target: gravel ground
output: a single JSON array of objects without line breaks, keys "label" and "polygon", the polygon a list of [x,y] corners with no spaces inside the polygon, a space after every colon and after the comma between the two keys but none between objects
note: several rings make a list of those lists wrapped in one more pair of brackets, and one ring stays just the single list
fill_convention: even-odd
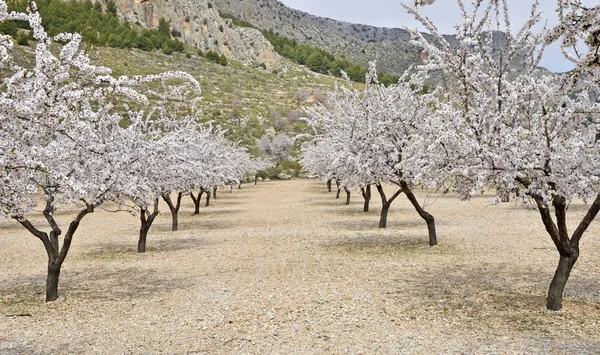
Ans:
[{"label": "gravel ground", "polygon": [[[427,246],[426,226],[402,195],[392,205],[386,231],[378,229],[379,198],[374,195],[371,212],[362,213],[362,198],[356,193],[348,207],[317,181],[297,180],[245,185],[231,194],[223,190],[199,216],[192,216],[193,206],[188,197],[180,213],[180,232],[170,233],[170,216],[165,205],[148,236],[148,253],[136,254],[138,219],[128,214],[98,211],[83,220],[61,274],[58,302],[43,303],[46,258],[41,243],[13,221],[0,221],[0,354],[312,354],[317,353],[388,354],[479,353],[600,354],[600,223],[593,223],[582,242],[581,255],[566,287],[564,309],[558,313],[544,310],[546,290],[559,257],[544,230],[538,214],[508,203],[492,207],[492,194],[480,195],[465,203],[450,196],[435,197],[428,209],[436,218],[440,247]],[[582,202],[572,203],[570,221],[577,221],[586,211]],[[70,220],[70,213],[60,213],[63,221]]]}]

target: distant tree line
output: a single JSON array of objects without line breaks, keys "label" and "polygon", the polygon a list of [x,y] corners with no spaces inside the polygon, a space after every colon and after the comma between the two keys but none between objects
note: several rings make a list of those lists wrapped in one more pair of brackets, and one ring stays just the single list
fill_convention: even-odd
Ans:
[{"label": "distant tree line", "polygon": [[[101,2],[83,1],[40,0],[36,1],[43,25],[50,37],[64,32],[73,33],[80,33],[86,42],[95,45],[108,46],[118,48],[137,48],[147,51],[158,49],[167,54],[174,52],[181,52],[185,49],[181,40],[170,38],[182,35],[177,31],[171,31],[168,21],[163,18],[159,19],[159,29],[146,29],[139,26],[133,26],[125,21],[120,21],[116,15],[117,7],[113,0],[107,2],[106,11],[103,11]],[[27,38],[23,39],[26,35],[18,29],[29,29],[29,24],[23,21],[5,21],[0,24],[0,32],[15,37],[20,44],[27,44]],[[27,6],[27,1],[18,1],[9,4],[9,11],[24,12]]]},{"label": "distant tree line", "polygon": [[[262,32],[264,36],[274,47],[277,53],[301,65],[305,65],[311,70],[320,73],[340,77],[342,69],[346,73],[352,81],[359,82],[364,82],[368,68],[351,62],[345,57],[336,57],[332,54],[322,49],[308,45],[298,43],[296,40],[280,35],[272,30],[261,30],[252,24],[227,13],[219,13],[222,18],[232,20],[233,25],[258,29]],[[379,81],[386,86],[397,82],[399,78],[389,74],[382,73],[378,75]]]}]

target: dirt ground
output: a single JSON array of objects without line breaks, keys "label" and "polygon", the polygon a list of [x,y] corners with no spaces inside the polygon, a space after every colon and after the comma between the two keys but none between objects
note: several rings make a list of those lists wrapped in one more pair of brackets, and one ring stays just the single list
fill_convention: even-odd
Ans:
[{"label": "dirt ground", "polygon": [[[246,185],[230,194],[226,189],[195,217],[190,198],[185,199],[180,216],[180,232],[170,232],[170,216],[165,204],[149,234],[147,254],[136,254],[138,218],[125,213],[98,211],[84,218],[62,270],[59,291],[62,297],[55,303],[43,303],[46,257],[41,242],[12,220],[0,221],[0,354],[279,354],[350,353],[354,354],[513,353],[599,354],[600,346],[600,222],[594,222],[582,240],[581,255],[566,287],[563,311],[547,312],[544,307],[547,289],[559,257],[545,232],[538,213],[507,203],[492,207],[492,194],[484,194],[464,203],[453,197],[431,195],[428,210],[436,217],[439,247],[428,247],[426,226],[402,195],[392,205],[386,230],[377,229],[380,206],[378,195],[373,197],[371,212],[362,213],[362,197],[355,192],[349,207],[315,180],[292,180]],[[584,203],[576,201],[570,206],[570,230],[586,210]],[[62,211],[60,218],[69,222],[70,214]],[[419,189],[421,202],[427,196]]]}]

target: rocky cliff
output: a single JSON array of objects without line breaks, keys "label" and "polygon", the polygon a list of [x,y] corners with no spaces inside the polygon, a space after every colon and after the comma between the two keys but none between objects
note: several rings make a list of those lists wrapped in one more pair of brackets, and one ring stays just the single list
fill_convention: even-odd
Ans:
[{"label": "rocky cliff", "polygon": [[377,59],[380,70],[395,74],[401,74],[410,65],[420,62],[420,51],[409,43],[410,35],[408,31],[401,29],[385,28],[356,24],[319,17],[289,8],[276,0],[209,0],[222,12],[228,13],[254,24],[263,29],[271,29],[275,32],[287,37],[322,48],[336,55],[343,55],[358,63],[365,65],[368,61]]},{"label": "rocky cliff", "polygon": [[276,70],[283,67],[284,61],[274,50],[273,46],[266,40],[258,30],[249,28],[242,28],[233,26],[230,20],[222,19],[213,4],[205,0],[116,0],[119,15],[131,22],[138,22],[147,27],[154,28],[158,27],[159,19],[163,17],[169,21],[171,28],[181,33],[181,40],[188,44],[204,50],[212,50],[250,66],[256,66],[264,64],[268,70]]}]

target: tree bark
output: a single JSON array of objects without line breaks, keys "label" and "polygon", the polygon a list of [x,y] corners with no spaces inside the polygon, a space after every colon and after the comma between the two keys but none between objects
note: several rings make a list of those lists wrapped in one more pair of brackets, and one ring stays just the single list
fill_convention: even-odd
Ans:
[{"label": "tree bark", "polygon": [[369,211],[369,207],[371,196],[371,185],[367,185],[366,187],[361,188],[361,193],[364,199],[364,203],[363,210],[364,212],[368,212]]},{"label": "tree bark", "polygon": [[566,214],[567,202],[565,198],[561,196],[553,196],[552,201],[556,218],[556,224],[552,218],[549,207],[546,204],[542,196],[536,195],[530,195],[535,201],[546,230],[553,241],[560,255],[559,263],[549,287],[546,307],[550,310],[559,311],[562,307],[562,301],[563,293],[571,271],[579,256],[579,242],[585,232],[600,210],[600,194],[598,194],[582,220],[570,238],[569,239],[566,221]]},{"label": "tree bark", "polygon": [[329,192],[331,192],[332,186],[332,179],[328,179],[327,182],[328,193]]},{"label": "tree bark", "polygon": [[348,205],[350,204],[351,192],[351,190],[346,187],[344,187],[344,189],[346,193],[346,203],[344,204]]},{"label": "tree bark", "polygon": [[202,188],[196,197],[193,192],[190,192],[190,196],[193,201],[195,207],[194,211],[194,215],[196,215],[200,213],[200,211],[201,197],[204,192]]},{"label": "tree bark", "polygon": [[210,203],[211,196],[210,187],[206,192],[206,200],[205,207],[208,207]]},{"label": "tree bark", "polygon": [[217,188],[219,187],[215,186],[213,188],[213,198],[216,199],[217,199]]},{"label": "tree bark", "polygon": [[429,240],[429,245],[433,246],[437,245],[437,238],[435,226],[435,221],[434,217],[423,209],[419,204],[417,199],[406,182],[400,182],[400,186],[415,209],[421,218],[425,220],[428,228]]},{"label": "tree bark", "polygon": [[48,302],[57,300],[59,296],[58,289],[59,278],[61,269],[61,265],[51,265],[55,263],[49,261],[47,270],[46,287],[46,296],[45,300]]},{"label": "tree bark", "polygon": [[163,199],[167,204],[170,210],[172,217],[172,231],[177,231],[178,229],[178,212],[180,208],[183,194],[182,192],[178,192],[176,203],[177,204],[173,204],[169,193],[162,195]]},{"label": "tree bark", "polygon": [[153,212],[151,213],[146,209],[140,208],[140,217],[141,225],[139,235],[138,244],[138,248],[137,253],[144,253],[146,250],[146,245],[147,235],[150,228],[155,218],[159,214],[158,207],[158,199],[155,199],[154,204]]},{"label": "tree bark", "polygon": [[48,257],[46,284],[46,295],[45,299],[47,302],[57,300],[59,296],[58,287],[60,272],[63,263],[70,249],[73,236],[77,229],[81,220],[88,214],[94,212],[94,205],[86,204],[85,208],[79,211],[76,217],[71,222],[63,240],[62,248],[59,244],[59,237],[62,233],[53,216],[54,209],[53,205],[54,197],[46,191],[46,205],[43,214],[52,230],[49,234],[38,229],[27,219],[22,220],[15,218],[20,224],[36,237],[42,241]]},{"label": "tree bark", "polygon": [[383,189],[382,185],[378,183],[376,187],[381,197],[382,203],[382,208],[380,217],[379,228],[387,228],[387,218],[389,209],[392,202],[403,192],[402,189],[398,189],[392,196],[389,200],[387,198]]},{"label": "tree bark", "polygon": [[546,309],[557,311],[561,309],[564,289],[574,265],[578,258],[579,252],[578,250],[569,255],[560,255],[559,263],[549,287]]}]

